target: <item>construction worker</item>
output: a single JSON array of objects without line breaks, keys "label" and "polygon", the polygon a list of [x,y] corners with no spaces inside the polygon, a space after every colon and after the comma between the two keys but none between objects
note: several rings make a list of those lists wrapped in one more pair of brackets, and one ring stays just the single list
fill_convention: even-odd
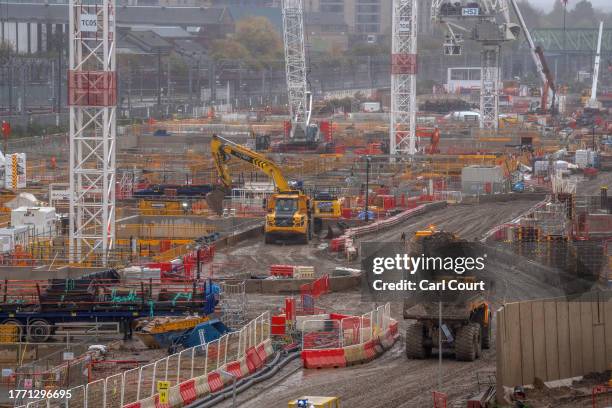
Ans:
[{"label": "construction worker", "polygon": [[406,236],[405,232],[402,232],[400,239],[403,242],[405,242],[406,238]]}]

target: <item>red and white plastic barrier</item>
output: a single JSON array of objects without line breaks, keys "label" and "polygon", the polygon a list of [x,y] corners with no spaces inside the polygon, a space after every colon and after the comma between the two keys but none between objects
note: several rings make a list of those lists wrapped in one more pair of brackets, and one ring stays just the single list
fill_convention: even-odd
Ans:
[{"label": "red and white plastic barrier", "polygon": [[354,238],[389,228],[410,218],[422,214],[427,211],[445,207],[448,204],[444,201],[438,202],[423,204],[411,209],[402,212],[392,217],[374,222],[363,226],[351,228],[346,230],[343,235],[332,240],[330,244],[330,250],[333,252],[339,252],[344,250],[348,258],[351,259],[357,255],[357,250],[354,245]]},{"label": "red and white plastic barrier", "polygon": [[[168,394],[168,403],[162,404],[159,401],[159,394],[156,394],[151,397],[132,403],[123,406],[123,408],[175,408],[187,406],[195,401],[204,397],[210,393],[218,392],[234,380],[223,375],[220,370],[215,370],[203,375],[187,380],[170,388]],[[274,353],[271,340],[267,339],[255,347],[251,347],[247,349],[244,357],[240,360],[227,363],[222,369],[235,375],[239,379],[254,373],[262,368],[267,361],[270,360]]]},{"label": "red and white plastic barrier", "polygon": [[294,274],[295,266],[291,265],[287,265],[273,264],[274,265],[270,265],[269,271],[271,276],[289,278],[293,278]]},{"label": "red and white plastic barrier", "polygon": [[348,346],[342,348],[326,349],[319,349],[303,350],[301,354],[304,368],[338,368],[368,362],[378,357],[393,346],[399,337],[397,326],[399,324],[394,320],[392,320],[387,330],[379,336],[372,339],[364,343]]}]

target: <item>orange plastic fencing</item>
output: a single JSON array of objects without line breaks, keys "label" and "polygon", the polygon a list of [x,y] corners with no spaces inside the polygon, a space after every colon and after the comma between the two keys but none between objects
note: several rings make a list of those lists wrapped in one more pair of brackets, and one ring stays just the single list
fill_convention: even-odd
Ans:
[{"label": "orange plastic fencing", "polygon": [[434,408],[447,408],[447,396],[446,394],[435,391],[434,390],[433,395]]},{"label": "orange plastic fencing", "polygon": [[612,387],[609,385],[598,385],[592,388],[592,408],[606,408],[612,406]]}]

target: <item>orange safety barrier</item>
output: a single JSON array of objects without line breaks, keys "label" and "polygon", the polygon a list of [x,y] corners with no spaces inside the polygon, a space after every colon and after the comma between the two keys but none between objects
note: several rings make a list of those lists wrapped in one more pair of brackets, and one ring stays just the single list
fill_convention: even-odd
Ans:
[{"label": "orange safety barrier", "polygon": [[608,385],[598,385],[592,388],[592,408],[603,408],[610,407],[612,403],[612,387]]},{"label": "orange safety barrier", "polygon": [[226,371],[235,376],[237,380],[241,379],[243,376],[242,370],[241,369],[241,365],[240,361],[235,361],[227,364],[226,369]]},{"label": "orange safety barrier", "polygon": [[303,366],[306,368],[319,368],[321,357],[321,353],[317,350],[302,350],[301,354],[301,358],[303,362]]},{"label": "orange safety barrier", "polygon": [[249,373],[249,369],[248,369],[246,357],[243,357],[240,361],[240,369],[241,371],[242,377],[246,377]]},{"label": "orange safety barrier", "polygon": [[315,299],[319,297],[323,294],[328,293],[330,289],[329,284],[329,276],[327,274],[323,276],[310,283],[306,284],[300,286],[300,290],[302,297],[308,295]]},{"label": "orange safety barrier", "polygon": [[433,394],[433,396],[434,408],[446,408],[447,406],[447,396],[446,394],[434,391],[432,394]]},{"label": "orange safety barrier", "polygon": [[374,340],[370,340],[364,344],[364,347],[366,358],[369,362],[375,358],[376,358],[376,353],[375,346],[376,342]]},{"label": "orange safety barrier", "polygon": [[389,325],[389,329],[388,329],[390,333],[394,336],[398,334],[398,322],[396,321]]},{"label": "orange safety barrier", "polygon": [[[180,383],[179,385],[173,386],[168,390],[168,401],[167,406],[165,403],[164,405],[169,408],[172,407],[177,407],[182,405],[183,401],[182,396],[180,393]],[[197,391],[197,382],[196,384],[196,393]]]},{"label": "orange safety barrier", "polygon": [[267,339],[263,344],[264,349],[268,359],[269,358],[270,358],[274,353],[272,342],[270,339]]},{"label": "orange safety barrier", "polygon": [[284,314],[280,315],[271,316],[271,335],[276,336],[284,336],[286,333],[286,325],[287,317]]},{"label": "orange safety barrier", "polygon": [[345,246],[345,239],[344,237],[340,237],[338,238],[334,238],[331,240],[330,247],[330,251],[335,252],[339,252],[343,250]]},{"label": "orange safety barrier", "polygon": [[208,382],[211,394],[218,391],[224,387],[223,381],[222,381],[220,373],[216,372],[212,372],[208,374]]},{"label": "orange safety barrier", "polygon": [[271,277],[272,276],[283,277],[289,277],[287,278],[293,277],[295,267],[292,265],[282,265],[277,264],[273,265],[270,265],[270,269],[269,267]]},{"label": "orange safety barrier", "polygon": [[331,368],[346,367],[346,360],[344,354],[344,350],[340,347],[335,349],[309,350],[303,350],[301,355],[303,362],[305,368]]},{"label": "orange safety barrier", "polygon": [[[378,356],[384,353],[385,349],[384,345],[382,343],[382,338],[384,338],[384,336],[380,338],[379,337],[379,341],[375,341],[374,344],[374,350],[376,355]],[[390,344],[393,345],[393,343]]]},{"label": "orange safety barrier", "polygon": [[196,392],[198,397],[202,397],[210,392],[210,389],[206,375],[202,375],[202,376],[197,377],[193,380],[195,380],[195,386]]},{"label": "orange safety barrier", "polygon": [[267,356],[265,348],[265,345],[262,343],[257,346],[256,349],[257,354],[262,362],[262,366],[265,361],[266,361],[268,356]]},{"label": "orange safety barrier", "polygon": [[155,408],[171,408],[170,404],[168,403],[160,403],[159,398],[159,394],[155,394],[154,396],[154,400]]},{"label": "orange safety barrier", "polygon": [[392,347],[395,342],[396,338],[396,334],[393,334],[391,330],[389,329],[380,339],[381,344],[383,349],[388,349]]},{"label": "orange safety barrier", "polygon": [[250,347],[250,348],[246,350],[246,362],[250,373],[254,373],[256,370],[262,366],[262,362],[255,348],[256,347]]},{"label": "orange safety barrier", "polygon": [[184,404],[188,404],[196,400],[196,394],[195,381],[196,380],[192,379],[187,381],[180,384],[179,387],[180,393]]}]

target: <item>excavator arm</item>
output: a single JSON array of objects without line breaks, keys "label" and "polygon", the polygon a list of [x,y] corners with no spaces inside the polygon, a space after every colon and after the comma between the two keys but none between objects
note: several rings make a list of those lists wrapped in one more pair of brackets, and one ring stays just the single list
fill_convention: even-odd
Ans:
[{"label": "excavator arm", "polygon": [[222,184],[221,188],[217,188],[207,194],[206,199],[209,208],[218,214],[222,214],[223,210],[223,200],[227,194],[231,191],[232,183],[232,178],[227,163],[234,157],[247,162],[259,169],[269,176],[274,181],[277,192],[289,192],[293,191],[287,180],[282,173],[281,169],[272,161],[266,158],[265,156],[217,135],[213,135],[211,141],[211,151],[219,178]]},{"label": "excavator arm", "polygon": [[226,189],[230,189],[232,184],[231,176],[227,164],[231,157],[234,157],[247,162],[261,170],[266,174],[274,181],[276,188],[279,192],[287,192],[293,190],[284,176],[279,166],[261,154],[216,135],[213,135],[211,141],[211,150],[219,177],[222,183]]}]

